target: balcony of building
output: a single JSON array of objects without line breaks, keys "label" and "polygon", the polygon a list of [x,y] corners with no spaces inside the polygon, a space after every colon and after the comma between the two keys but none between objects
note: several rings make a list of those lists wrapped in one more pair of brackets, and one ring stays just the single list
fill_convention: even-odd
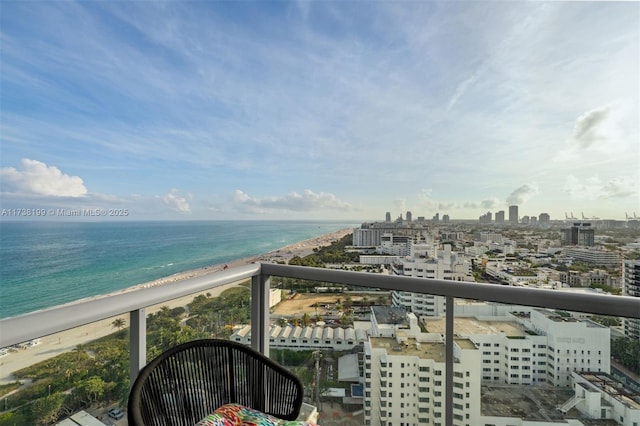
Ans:
[{"label": "balcony of building", "polygon": [[[479,403],[491,405],[500,392],[535,389],[542,395],[549,394],[552,387],[559,388],[560,407],[573,397],[572,386],[577,380],[572,374],[610,374],[609,342],[603,342],[602,353],[580,353],[584,341],[577,335],[574,340],[558,335],[556,348],[550,348],[534,339],[532,354],[528,338],[554,333],[553,329],[532,331],[524,326],[534,316],[569,327],[576,326],[609,329],[588,320],[589,315],[631,319],[640,317],[640,299],[632,297],[568,293],[552,290],[395,276],[273,264],[252,264],[184,281],[128,291],[113,295],[93,298],[24,315],[0,320],[0,348],[8,348],[28,342],[42,341],[61,332],[126,315],[128,320],[128,375],[131,382],[148,360],[147,327],[149,309],[176,299],[199,294],[234,283],[250,280],[251,310],[250,324],[244,335],[253,348],[268,356],[271,348],[282,343],[274,339],[269,301],[271,277],[310,280],[347,286],[413,293],[443,297],[446,307],[444,316],[423,322],[425,340],[418,341],[401,330],[394,335],[368,338],[364,344],[365,360],[360,366],[360,376],[355,380],[364,386],[363,397],[350,399],[351,406],[362,404],[354,413],[360,424],[423,424],[426,419],[430,424],[451,425],[501,424],[499,418],[518,418],[518,407],[504,407],[506,415],[496,408],[479,416]],[[456,315],[464,313],[469,307],[455,302],[461,300],[470,305],[482,302],[511,307],[513,322],[506,325],[492,320],[463,318],[456,323]],[[346,413],[332,409],[337,400],[321,397],[317,389],[308,389],[307,402],[320,410],[320,424],[356,424],[353,419],[338,418]],[[326,343],[335,341],[326,333],[318,337],[318,349],[333,350]],[[484,327],[491,332],[485,340],[470,339],[476,332],[474,327]],[[10,395],[1,399],[0,411],[16,410]],[[632,416],[640,415],[640,400],[627,402]],[[287,339],[305,339],[301,330],[290,330]],[[557,422],[567,414],[558,409],[547,420]],[[530,358],[536,358],[535,371],[523,368]],[[506,341],[507,355],[497,350],[499,339]],[[482,384],[494,391],[489,398],[479,389]],[[331,336],[357,336],[352,334],[331,331]],[[541,312],[525,313],[526,308],[541,308]],[[628,417],[610,424],[628,424]],[[20,357],[22,352],[15,352],[8,357]],[[465,366],[478,364],[477,371]],[[320,365],[320,356],[316,356],[316,366]]]}]

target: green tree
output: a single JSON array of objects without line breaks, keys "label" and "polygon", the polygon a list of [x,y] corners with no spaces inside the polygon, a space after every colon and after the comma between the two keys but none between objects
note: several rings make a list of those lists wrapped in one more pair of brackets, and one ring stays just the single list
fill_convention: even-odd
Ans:
[{"label": "green tree", "polygon": [[100,377],[96,376],[92,376],[82,381],[77,387],[87,398],[89,402],[95,402],[104,397],[106,385],[105,381]]},{"label": "green tree", "polygon": [[346,310],[350,309],[353,305],[352,297],[350,295],[346,295],[344,303],[344,309]]},{"label": "green tree", "polygon": [[302,317],[302,324],[304,327],[309,326],[311,322],[311,318],[309,314],[306,312],[305,312]]},{"label": "green tree", "polygon": [[64,398],[65,398],[64,394],[58,392],[48,396],[37,399],[31,406],[32,412],[38,425],[46,425],[53,424],[59,418],[63,408]]}]

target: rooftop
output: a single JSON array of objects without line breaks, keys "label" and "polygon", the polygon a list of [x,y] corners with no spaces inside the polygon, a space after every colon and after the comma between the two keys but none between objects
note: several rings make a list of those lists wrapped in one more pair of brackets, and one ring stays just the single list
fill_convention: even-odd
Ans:
[{"label": "rooftop", "polygon": [[402,307],[380,306],[372,306],[371,309],[377,323],[380,324],[391,324],[406,325],[408,328],[409,324],[406,317],[407,313],[406,308]]},{"label": "rooftop", "polygon": [[399,343],[395,338],[373,337],[371,339],[372,348],[385,349],[389,355],[414,356],[424,359],[432,359],[437,362],[445,362],[445,347],[444,342],[425,342],[416,344],[416,339],[412,338],[407,339],[407,343],[403,345]]},{"label": "rooftop", "polygon": [[636,410],[640,410],[640,394],[632,389],[626,386],[608,374],[604,373],[593,373],[575,373],[577,374],[585,379],[596,388],[610,395],[627,406]]},{"label": "rooftop", "polygon": [[[516,322],[511,320],[499,321],[490,321],[480,320],[470,317],[456,317],[454,320],[454,329],[456,334],[464,336],[479,334],[498,334],[503,333],[507,336],[514,336],[523,337],[527,335],[522,327]],[[426,326],[429,333],[436,333],[445,334],[446,324],[445,318],[436,320],[426,319]]]},{"label": "rooftop", "polygon": [[[414,338],[407,338],[405,343],[399,343],[397,339],[384,337],[370,337],[372,348],[385,349],[389,355],[414,356],[423,359],[431,359],[437,362],[445,362],[445,346],[444,342],[419,342]],[[454,341],[461,349],[472,350],[476,350],[476,346],[468,339],[454,339]]]},{"label": "rooftop", "polygon": [[498,386],[492,385],[483,385],[481,392],[481,415],[486,416],[515,417],[527,420],[542,420],[551,421],[562,420],[566,417],[578,417],[579,413],[575,408],[569,411],[567,416],[556,408],[574,396],[573,389],[566,388],[539,386],[518,386],[502,385]]}]

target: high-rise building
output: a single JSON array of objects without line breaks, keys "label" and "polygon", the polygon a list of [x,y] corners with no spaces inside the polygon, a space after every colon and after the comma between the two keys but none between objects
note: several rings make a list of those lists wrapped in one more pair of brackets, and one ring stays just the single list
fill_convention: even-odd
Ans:
[{"label": "high-rise building", "polygon": [[576,222],[569,228],[562,229],[562,245],[594,246],[595,242],[595,230],[592,228],[590,223],[584,222]]},{"label": "high-rise building", "polygon": [[443,215],[442,219],[443,223],[448,223],[450,222],[450,218],[449,215],[445,214],[446,215]]},{"label": "high-rise building", "polygon": [[391,222],[391,214],[390,212],[386,212],[385,219],[386,222]]},{"label": "high-rise building", "polygon": [[479,222],[482,224],[487,224],[491,223],[492,219],[492,214],[491,212],[487,212],[487,213],[480,216],[479,218]]},{"label": "high-rise building", "polygon": [[505,217],[505,213],[502,209],[501,211],[496,212],[495,217],[495,222],[498,223],[504,223]]},{"label": "high-rise building", "polygon": [[509,223],[516,224],[518,223],[518,218],[519,220],[518,213],[518,206],[516,205],[511,205],[513,206],[509,206]]},{"label": "high-rise building", "polygon": [[[395,424],[400,425],[438,424],[445,416],[445,344],[440,334],[420,333],[417,316],[400,308],[377,306],[371,308],[371,334],[368,341],[364,343],[364,410],[365,424],[374,426]],[[480,350],[467,338],[455,338],[454,343],[454,386],[466,395],[460,394],[459,400],[465,404],[456,408],[456,415],[461,417],[453,425],[480,424],[480,402],[481,380],[480,376],[481,360]]]},{"label": "high-rise building", "polygon": [[[623,263],[622,280],[623,290],[623,294],[627,296],[640,297],[640,260],[625,260]],[[626,336],[635,339],[640,339],[640,319],[624,318],[624,331]]]},{"label": "high-rise building", "polygon": [[406,220],[407,222],[411,222],[412,220],[412,215],[411,211],[407,211],[406,214]]},{"label": "high-rise building", "polygon": [[541,213],[539,216],[539,223],[542,224],[548,224],[550,221],[550,215],[547,213]]},{"label": "high-rise building", "polygon": [[[365,366],[364,407],[365,424],[374,426],[383,425],[406,425],[439,424],[445,416],[445,345],[443,341],[417,339],[402,332],[398,332],[395,337],[371,337],[364,345]],[[469,339],[457,338],[454,341],[454,385],[461,404],[456,404],[454,425],[480,424],[480,394],[481,390],[480,367],[480,351]]]},{"label": "high-rise building", "polygon": [[432,221],[435,223],[439,222],[440,218],[439,220],[439,213],[437,213],[433,216]]}]

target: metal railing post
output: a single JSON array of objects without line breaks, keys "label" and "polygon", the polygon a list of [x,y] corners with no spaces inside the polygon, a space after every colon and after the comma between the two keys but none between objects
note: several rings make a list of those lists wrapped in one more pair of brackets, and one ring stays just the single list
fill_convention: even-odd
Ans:
[{"label": "metal railing post", "polygon": [[268,357],[269,355],[269,341],[270,317],[269,304],[270,282],[270,276],[260,274],[252,276],[251,289],[251,347]]},{"label": "metal railing post", "polygon": [[130,361],[129,365],[130,369],[130,386],[132,386],[140,371],[146,364],[146,313],[144,308],[130,311]]},{"label": "metal railing post", "polygon": [[448,426],[453,426],[453,388],[454,366],[454,355],[453,351],[454,333],[454,297],[446,297],[446,324],[445,347],[446,368],[445,371],[445,424]]}]

